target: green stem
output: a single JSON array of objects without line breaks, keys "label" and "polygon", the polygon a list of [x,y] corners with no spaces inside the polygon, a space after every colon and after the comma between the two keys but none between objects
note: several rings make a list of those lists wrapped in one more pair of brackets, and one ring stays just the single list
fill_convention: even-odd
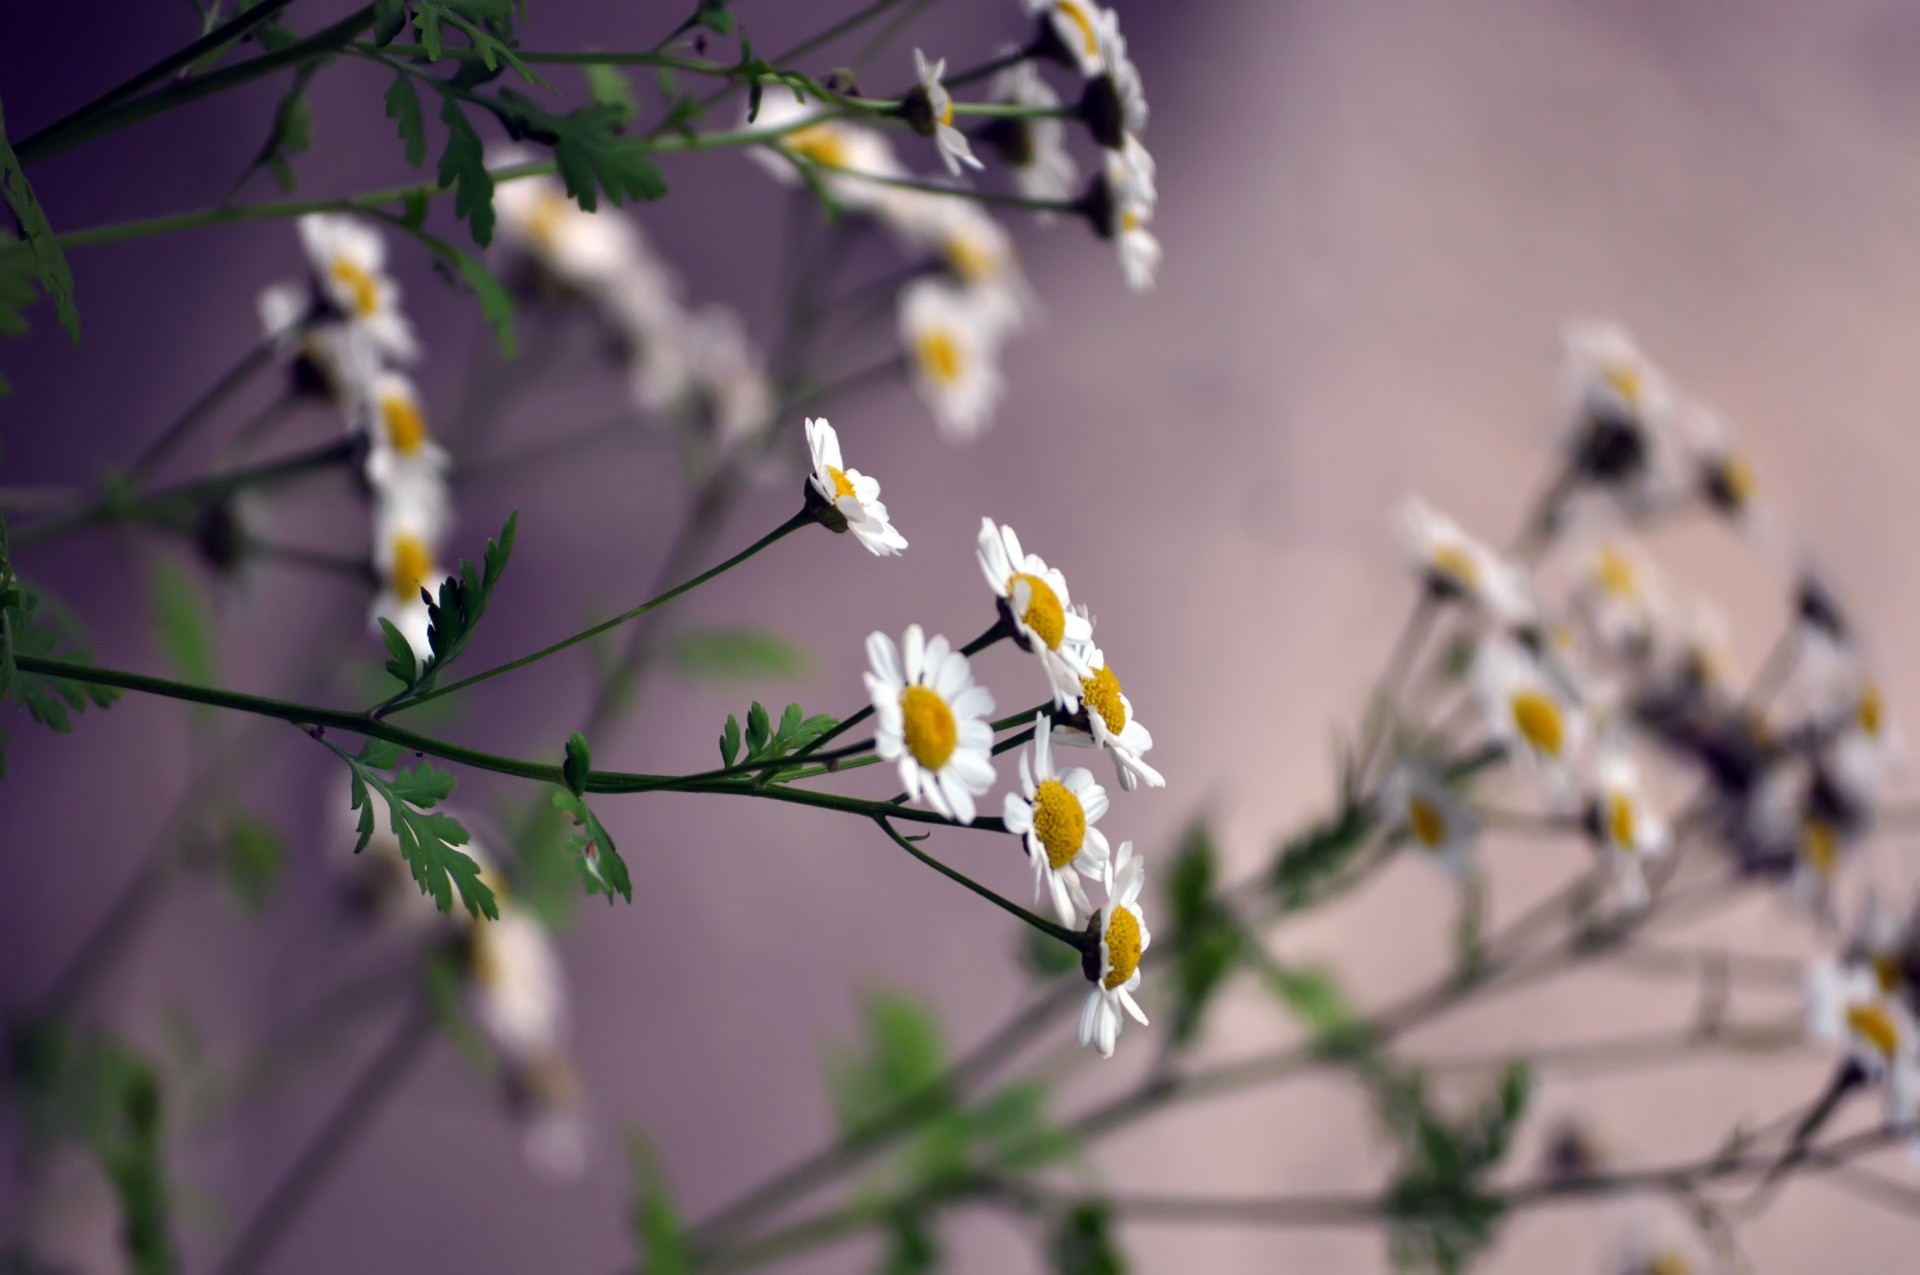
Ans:
[{"label": "green stem", "polygon": [[293,0],[266,0],[239,14],[186,47],[165,58],[74,111],[23,139],[14,149],[22,165],[73,143],[61,141],[63,135],[71,133],[93,117],[250,34],[290,5]]},{"label": "green stem", "polygon": [[271,343],[262,342],[257,344],[231,368],[190,404],[138,457],[128,471],[129,477],[137,481],[159,466],[201,426],[226,399],[272,361],[274,352]]},{"label": "green stem", "polygon": [[971,200],[986,205],[1042,212],[1079,214],[1085,211],[1079,202],[1038,198],[984,191],[914,179],[890,177],[813,160],[801,160],[818,169],[870,183],[934,195]]},{"label": "green stem", "polygon": [[744,562],[791,533],[815,521],[811,513],[804,509],[783,524],[732,557],[679,585],[644,602],[629,610],[531,654],[448,684],[379,707],[373,715],[380,717],[428,702],[537,662],[616,628],[684,594]]},{"label": "green stem", "polygon": [[[1080,932],[1066,928],[1015,903],[923,851],[912,841],[890,826],[889,817],[901,813],[890,810],[888,814],[874,815],[874,822],[899,846],[920,861],[1030,926],[1078,950],[1085,938]],[[986,820],[977,820],[973,826],[980,826]]]}]

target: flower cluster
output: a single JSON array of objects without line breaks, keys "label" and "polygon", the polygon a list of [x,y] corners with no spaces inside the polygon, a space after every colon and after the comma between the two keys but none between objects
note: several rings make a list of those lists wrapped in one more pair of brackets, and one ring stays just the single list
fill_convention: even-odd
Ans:
[{"label": "flower cluster", "polygon": [[[1035,900],[1047,899],[1062,926],[1079,932],[1083,970],[1092,984],[1080,1022],[1080,1040],[1110,1057],[1126,1015],[1147,1022],[1134,994],[1140,984],[1140,959],[1151,939],[1139,903],[1146,867],[1127,841],[1114,848],[1098,825],[1109,809],[1108,793],[1087,768],[1061,764],[1056,745],[1099,749],[1111,755],[1122,788],[1165,786],[1163,777],[1144,759],[1153,743],[1095,638],[1090,612],[1072,602],[1064,574],[1024,548],[1012,528],[984,519],[977,546],[978,561],[993,597],[998,619],[981,638],[963,649],[911,625],[898,644],[884,632],[869,635],[866,683],[877,725],[875,747],[880,759],[896,766],[906,795],[959,824],[975,823],[981,798],[995,786],[994,754],[1030,739],[1018,762],[1019,786],[1002,799],[1002,825],[1021,840],[1032,868]],[[1002,638],[1013,641],[1039,663],[1048,701],[1033,714],[993,723],[995,695],[975,681],[969,656]],[[1030,730],[996,747],[994,731],[1031,725]],[[1102,885],[1106,902],[1096,908],[1086,892],[1086,880]]]},{"label": "flower cluster", "polygon": [[[987,167],[975,147],[995,153],[1017,192],[1042,222],[1068,211],[1085,216],[1099,235],[1115,242],[1126,283],[1136,291],[1152,287],[1161,251],[1150,229],[1157,201],[1154,161],[1140,139],[1149,114],[1139,71],[1127,53],[1117,13],[1086,0],[1027,0],[1039,26],[1031,44],[1006,49],[980,72],[993,71],[979,128],[966,131],[952,89],[975,75],[947,76],[947,62],[914,50],[915,83],[888,117],[851,106],[857,99],[827,92],[815,98],[784,89],[768,91],[750,123],[770,138],[749,153],[774,179],[789,185],[808,184],[844,211],[879,222],[915,265],[895,300],[898,338],[911,379],[945,437],[969,439],[988,425],[1005,390],[999,359],[1007,341],[1032,321],[1036,308],[1009,231],[966,188],[941,184]],[[891,119],[932,140],[947,177],[926,181],[913,177],[881,127]],[[1067,120],[1077,116],[1102,153],[1098,173],[1078,196],[1079,167],[1069,150]],[[1068,108],[1040,71],[1046,62],[1059,63],[1080,77],[1078,106]]]}]

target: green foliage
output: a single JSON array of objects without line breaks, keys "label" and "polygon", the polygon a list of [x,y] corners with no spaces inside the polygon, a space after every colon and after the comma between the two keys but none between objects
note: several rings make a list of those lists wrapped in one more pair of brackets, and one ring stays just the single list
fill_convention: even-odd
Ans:
[{"label": "green foliage", "polygon": [[1021,925],[1019,929],[1019,957],[1024,968],[1035,978],[1050,981],[1081,974],[1081,958],[1078,950],[1031,926]]},{"label": "green foliage", "polygon": [[384,97],[386,116],[395,121],[399,136],[403,143],[407,161],[416,168],[424,164],[427,150],[422,109],[417,94],[407,73],[399,72]]},{"label": "green foliage", "polygon": [[585,786],[592,767],[590,749],[583,735],[576,731],[571,734],[566,744],[563,765],[563,774],[567,788],[574,797],[584,797],[586,790]]},{"label": "green foliage", "polygon": [[287,861],[283,842],[276,828],[257,818],[238,811],[228,816],[221,839],[220,869],[223,880],[234,897],[250,910],[259,911],[271,900],[282,879]]},{"label": "green foliage", "polygon": [[904,1101],[926,1101],[930,1106],[949,1107],[951,1097],[929,1093],[946,1073],[946,1049],[932,1012],[912,997],[883,990],[869,994],[866,1005],[867,1045],[865,1052],[842,1052],[829,1058],[828,1078],[839,1123],[844,1133],[858,1131]]},{"label": "green foliage", "polygon": [[690,1243],[651,1144],[641,1135],[634,1133],[628,1135],[628,1148],[635,1181],[635,1200],[631,1217],[634,1236],[647,1275],[690,1275],[694,1268]]},{"label": "green foliage", "polygon": [[630,123],[639,112],[631,83],[623,66],[611,64],[590,64],[583,68],[593,102],[616,112],[622,125]]},{"label": "green foliage", "polygon": [[156,562],[149,579],[156,632],[168,664],[182,680],[199,685],[211,685],[214,681],[215,652],[214,623],[211,607],[197,575],[174,562],[164,560]]},{"label": "green foliage", "polygon": [[719,35],[729,35],[734,31],[735,19],[729,7],[729,0],[701,0],[694,21]]},{"label": "green foliage", "polygon": [[559,116],[545,110],[524,95],[503,88],[496,101],[488,103],[513,137],[550,145],[566,191],[585,212],[597,211],[601,195],[617,207],[628,200],[653,201],[667,194],[666,180],[651,158],[644,139],[624,137],[621,130],[630,117],[630,110],[622,103],[597,101]]},{"label": "green foliage", "polygon": [[616,893],[631,903],[632,889],[629,872],[610,834],[581,797],[572,792],[562,790],[552,793],[552,806],[570,819],[573,829],[566,842],[579,867],[582,883],[590,893],[604,893],[610,902]]},{"label": "green foliage", "polygon": [[388,703],[430,688],[438,674],[460,654],[483,615],[511,557],[517,535],[517,511],[509,515],[497,540],[488,541],[483,556],[483,568],[478,571],[472,563],[462,559],[457,573],[442,580],[437,598],[427,595],[430,655],[423,666],[415,667],[414,656],[404,637],[389,623],[382,621],[382,632],[390,657],[386,666],[389,673],[405,684],[405,690]]},{"label": "green foliage", "polygon": [[689,679],[736,683],[762,679],[798,679],[807,675],[812,661],[807,650],[769,630],[753,627],[691,629],[678,636],[672,644],[671,659],[676,670]]},{"label": "green foliage", "polygon": [[[453,188],[455,214],[469,223],[474,240],[483,247],[491,242],[495,221],[493,202],[494,180],[485,163],[483,145],[478,133],[467,119],[457,99],[450,94],[443,97],[441,119],[448,129],[448,139],[439,161],[437,180],[442,188]],[[412,138],[407,138],[409,156],[413,153],[417,142]],[[401,122],[404,137],[405,119]]]},{"label": "green foliage", "polygon": [[1486,1181],[1506,1157],[1531,1094],[1532,1072],[1526,1063],[1516,1060],[1505,1069],[1491,1093],[1462,1117],[1450,1119],[1429,1102],[1423,1074],[1383,1068],[1373,1081],[1377,1109],[1401,1148],[1401,1165],[1387,1194],[1390,1251],[1397,1268],[1432,1271],[1447,1275],[1464,1270],[1490,1246],[1506,1210],[1505,1201]]},{"label": "green foliage", "polygon": [[369,739],[358,755],[349,754],[331,743],[326,745],[348,764],[352,773],[351,804],[359,813],[356,853],[364,849],[375,831],[376,818],[369,792],[377,794],[387,806],[390,828],[414,879],[444,913],[450,911],[455,887],[470,914],[497,920],[498,906],[493,891],[483,882],[476,860],[456,848],[469,842],[468,832],[456,819],[432,809],[452,793],[455,777],[425,761],[412,769],[397,768],[401,750],[393,744]]},{"label": "green foliage", "polygon": [[1217,856],[1211,832],[1204,822],[1196,822],[1183,834],[1166,878],[1167,903],[1171,922],[1167,943],[1172,965],[1173,1009],[1168,1038],[1173,1045],[1189,1044],[1197,1035],[1207,1009],[1237,965],[1243,944],[1241,928],[1229,905],[1217,892]]},{"label": "green foliage", "polygon": [[[93,707],[105,709],[119,699],[118,689],[23,671],[15,665],[17,655],[91,665],[94,654],[76,618],[54,599],[23,585],[13,573],[6,551],[4,525],[0,523],[0,698],[9,699],[39,724],[62,734],[72,730],[72,715]],[[0,733],[0,778],[4,777],[5,736]]]},{"label": "green foliage", "polygon": [[75,304],[73,277],[44,212],[20,163],[7,139],[4,116],[0,113],[0,194],[18,224],[34,263],[38,285],[53,299],[61,323],[75,342],[79,341],[79,318]]},{"label": "green foliage", "polygon": [[1278,849],[1269,880],[1276,902],[1285,911],[1297,911],[1313,906],[1364,848],[1378,821],[1366,805],[1348,801],[1337,816],[1299,834]]},{"label": "green foliage", "polygon": [[941,1256],[941,1250],[926,1213],[922,1210],[902,1208],[888,1218],[885,1231],[887,1246],[876,1269],[879,1275],[923,1275],[938,1268]]},{"label": "green foliage", "polygon": [[[32,254],[26,246],[4,230],[0,230],[0,337],[18,337],[30,330],[24,314],[39,295],[38,274]],[[7,397],[12,390],[4,377],[0,375],[0,397]]]},{"label": "green foliage", "polygon": [[297,187],[297,178],[291,163],[293,157],[307,152],[311,147],[312,112],[304,94],[312,78],[325,64],[323,59],[300,65],[295,71],[290,85],[277,106],[267,138],[234,186],[236,194],[256,172],[264,168],[271,173],[283,192],[290,193]]},{"label": "green foliage", "polygon": [[1104,1203],[1094,1199],[1074,1205],[1061,1216],[1049,1240],[1048,1255],[1052,1270],[1059,1275],[1125,1275],[1126,1262],[1114,1238],[1111,1209]]},{"label": "green foliage", "polygon": [[[739,756],[739,764],[748,765],[775,761],[806,747],[837,724],[836,719],[824,714],[807,717],[798,703],[788,703],[776,727],[767,710],[759,701],[754,701],[749,708],[744,737],[737,719],[730,714],[719,742],[724,767],[734,767]],[[770,772],[770,778],[778,778],[787,771]],[[745,748],[744,756],[740,756],[743,743]]]}]

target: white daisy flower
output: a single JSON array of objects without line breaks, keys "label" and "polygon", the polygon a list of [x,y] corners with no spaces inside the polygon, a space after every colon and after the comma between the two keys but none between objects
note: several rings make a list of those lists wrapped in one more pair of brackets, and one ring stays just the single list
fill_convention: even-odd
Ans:
[{"label": "white daisy flower", "polygon": [[1648,890],[1645,871],[1647,861],[1666,852],[1671,835],[1666,821],[1646,803],[1637,768],[1623,748],[1609,747],[1595,764],[1594,780],[1586,817],[1594,839],[1608,855],[1625,908],[1637,911],[1648,903]]},{"label": "white daisy flower", "polygon": [[418,357],[419,348],[411,325],[399,307],[400,287],[385,270],[385,241],[374,229],[346,214],[313,213],[298,218],[297,227],[321,295],[351,325],[362,331],[385,358],[408,363]]},{"label": "white daisy flower", "polygon": [[1108,11],[1092,0],[1025,0],[1027,11],[1039,18],[1045,52],[1086,77],[1097,75],[1103,69],[1101,32],[1108,19]]},{"label": "white daisy flower", "polygon": [[1084,963],[1094,985],[1085,1002],[1079,1022],[1078,1039],[1083,1046],[1092,1044],[1103,1059],[1111,1057],[1123,1024],[1122,1010],[1143,1026],[1149,1022],[1132,994],[1141,984],[1139,964],[1151,940],[1138,901],[1144,886],[1144,861],[1133,857],[1131,841],[1122,843],[1107,864],[1103,879],[1109,899],[1097,915],[1100,938],[1097,950],[1097,973],[1090,958]]},{"label": "white daisy flower", "polygon": [[1596,646],[1608,656],[1636,661],[1651,652],[1666,617],[1661,579],[1652,564],[1638,550],[1617,540],[1601,540],[1592,546],[1581,563],[1572,592],[1573,611]]},{"label": "white daisy flower", "polygon": [[946,66],[945,58],[929,63],[922,51],[916,47],[914,54],[917,87],[907,100],[907,116],[916,129],[934,137],[939,155],[951,175],[958,178],[964,166],[980,170],[985,165],[973,154],[967,136],[953,125],[954,114],[952,96],[941,82]]},{"label": "white daisy flower", "polygon": [[1073,609],[1063,574],[1036,555],[1024,553],[1015,530],[985,517],[978,538],[978,561],[1017,643],[1039,657],[1058,706],[1073,712],[1079,707],[1082,682],[1093,675],[1086,662],[1093,626],[1086,614]]},{"label": "white daisy flower", "polygon": [[870,552],[883,557],[903,552],[908,541],[891,525],[885,505],[880,502],[880,488],[877,480],[845,467],[836,433],[825,418],[808,418],[804,425],[811,459],[810,488],[825,508],[831,510],[836,521],[822,521],[835,531],[851,531]]},{"label": "white daisy flower", "polygon": [[424,484],[429,490],[416,498],[444,500],[443,477],[449,463],[448,453],[431,438],[413,380],[398,372],[384,371],[375,376],[370,389],[367,415],[371,445],[366,464],[367,479],[378,491],[404,484]]},{"label": "white daisy flower", "polygon": [[[634,222],[614,211],[587,212],[581,209],[558,180],[546,177],[526,177],[500,183],[495,187],[496,240],[504,249],[521,255],[560,287],[582,295],[594,296],[611,291],[614,282],[631,273],[646,257]],[[502,147],[488,153],[487,168],[497,171],[534,160],[533,153],[517,147]]]},{"label": "white daisy flower", "polygon": [[350,422],[362,408],[381,365],[380,354],[363,330],[352,324],[322,318],[316,314],[311,287],[285,281],[264,288],[256,301],[264,336],[277,354],[290,362],[293,393],[328,401]]},{"label": "white daisy flower", "polygon": [[1149,290],[1154,286],[1162,255],[1160,244],[1149,228],[1158,202],[1152,157],[1135,139],[1129,138],[1121,149],[1107,152],[1102,175],[1086,208],[1097,233],[1114,243],[1127,286],[1135,292]]},{"label": "white daisy flower", "polygon": [[[749,147],[747,153],[781,184],[798,185],[802,180],[795,163],[812,164],[821,183],[843,207],[856,211],[886,213],[886,206],[900,191],[883,181],[864,180],[859,173],[893,180],[908,176],[884,135],[871,128],[839,119],[821,118],[818,122],[794,128],[761,145]],[[774,130],[826,112],[820,105],[799,100],[784,88],[765,93],[757,119],[743,127]]]},{"label": "white daisy flower", "polygon": [[1487,637],[1480,642],[1474,669],[1474,687],[1494,738],[1542,770],[1562,795],[1570,788],[1572,768],[1579,756],[1585,733],[1584,715],[1569,693],[1556,681],[1531,653],[1506,637]]},{"label": "white daisy flower", "polygon": [[1678,416],[1679,428],[1694,459],[1698,492],[1711,508],[1731,520],[1763,533],[1767,528],[1758,511],[1759,485],[1751,460],[1739,450],[1730,426],[1721,414],[1697,402],[1687,402]]},{"label": "white daisy flower", "polygon": [[1562,336],[1569,382],[1576,412],[1576,424],[1596,418],[1617,419],[1649,429],[1665,426],[1678,406],[1678,397],[1668,377],[1642,350],[1625,327],[1606,321],[1581,320],[1568,324]]},{"label": "white daisy flower", "polygon": [[567,1022],[566,991],[561,963],[550,933],[536,918],[511,902],[502,906],[497,919],[476,918],[471,928],[468,950],[470,1013],[497,1053],[509,1063],[528,1064],[545,1058],[562,1044]]},{"label": "white daisy flower", "polygon": [[564,1051],[557,1048],[506,1069],[509,1102],[520,1125],[523,1151],[530,1166],[544,1178],[567,1181],[579,1178],[586,1168],[589,1134],[580,1081],[572,1063]]},{"label": "white daisy flower", "polygon": [[1127,54],[1127,43],[1121,32],[1117,13],[1108,10],[1098,28],[1102,71],[1091,79],[1081,105],[1082,113],[1096,141],[1110,150],[1119,150],[1146,130],[1149,110],[1139,70]]},{"label": "white daisy flower", "polygon": [[380,585],[371,610],[370,623],[378,631],[378,619],[388,619],[406,639],[420,661],[430,656],[428,607],[422,596],[423,589],[434,589],[446,573],[438,564],[438,554],[446,529],[445,502],[434,499],[429,484],[413,483],[375,494],[373,560]]},{"label": "white daisy flower", "polygon": [[[1020,194],[1027,199],[1069,202],[1077,195],[1078,168],[1068,149],[1066,120],[1043,115],[989,120],[985,133],[998,151]],[[1061,106],[1061,99],[1032,61],[1019,61],[999,73],[992,82],[989,96],[992,101],[1034,110],[1054,110]],[[1041,211],[1036,217],[1050,221],[1055,214]]]},{"label": "white daisy flower", "polygon": [[679,356],[684,360],[692,403],[697,417],[709,430],[722,451],[769,427],[775,410],[775,396],[760,349],[753,343],[737,313],[726,306],[712,305],[686,316],[679,329]]},{"label": "white daisy flower", "polygon": [[1430,591],[1440,597],[1458,599],[1479,608],[1503,624],[1515,626],[1533,621],[1536,610],[1525,573],[1418,498],[1407,501],[1401,512],[1401,539],[1404,551]]},{"label": "white daisy flower", "polygon": [[1429,766],[1412,758],[1401,761],[1382,786],[1380,800],[1381,818],[1396,836],[1403,837],[1456,877],[1466,878],[1473,873],[1473,850],[1478,834],[1477,822],[1468,803]]},{"label": "white daisy flower", "polygon": [[[1130,792],[1143,783],[1152,789],[1166,786],[1162,775],[1144,760],[1144,754],[1153,748],[1153,739],[1147,728],[1135,718],[1133,708],[1103,651],[1089,641],[1082,654],[1090,674],[1081,680],[1082,727],[1080,717],[1054,726],[1055,741],[1079,747],[1100,747],[1112,754],[1121,788]],[[1073,610],[1084,616],[1084,607],[1076,606]]]},{"label": "white daisy flower", "polygon": [[1861,964],[1844,964],[1823,958],[1811,964],[1805,988],[1807,1034],[1815,1041],[1835,1047],[1871,1083],[1885,1083],[1888,1125],[1899,1128],[1913,1128],[1920,1105],[1920,1031],[1907,1004],[1885,993],[1872,969]]},{"label": "white daisy flower", "polygon": [[1108,795],[1085,768],[1056,769],[1053,758],[1048,713],[1036,714],[1031,754],[1023,753],[1020,760],[1021,793],[1005,795],[1003,820],[1008,831],[1022,837],[1034,869],[1034,896],[1037,902],[1043,889],[1049,891],[1058,918],[1064,926],[1082,926],[1093,911],[1078,877],[1102,878],[1109,852],[1106,836],[1094,825],[1108,809]]},{"label": "white daisy flower", "polygon": [[900,337],[907,355],[911,382],[929,407],[943,435],[958,441],[976,436],[988,424],[1005,389],[998,362],[1000,311],[994,302],[940,280],[921,279],[901,290],[899,306]]},{"label": "white daisy flower", "polygon": [[1027,316],[1037,305],[1007,228],[977,202],[916,191],[902,191],[904,198],[895,205],[892,224],[909,250],[930,250],[960,285],[989,342],[994,343],[1025,326]]},{"label": "white daisy flower", "polygon": [[866,640],[871,670],[863,676],[877,714],[876,753],[884,760],[898,763],[901,781],[910,798],[923,799],[940,814],[961,824],[971,824],[976,814],[976,797],[993,787],[991,712],[995,703],[989,690],[974,683],[967,657],[952,648],[944,635],[926,640],[919,625],[909,626],[898,649],[887,634],[875,632]]}]

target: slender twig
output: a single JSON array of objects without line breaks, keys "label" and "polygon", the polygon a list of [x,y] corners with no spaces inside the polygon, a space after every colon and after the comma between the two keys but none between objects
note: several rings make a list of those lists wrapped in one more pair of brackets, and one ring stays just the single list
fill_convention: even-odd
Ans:
[{"label": "slender twig", "polygon": [[145,449],[128,470],[129,480],[137,482],[160,465],[200,427],[226,399],[273,359],[274,351],[271,343],[261,342],[249,350],[234,366],[198,397]]},{"label": "slender twig", "polygon": [[1081,933],[1048,920],[1009,900],[923,851],[911,840],[892,827],[886,814],[876,814],[873,820],[896,844],[920,861],[1037,930],[1078,949],[1083,939]]}]

